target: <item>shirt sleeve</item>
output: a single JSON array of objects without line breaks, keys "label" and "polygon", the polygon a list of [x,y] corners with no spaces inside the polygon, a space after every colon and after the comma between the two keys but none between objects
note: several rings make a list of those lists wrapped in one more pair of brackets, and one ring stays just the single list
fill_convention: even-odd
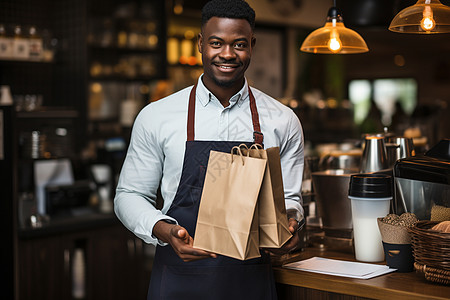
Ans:
[{"label": "shirt sleeve", "polygon": [[293,111],[289,120],[287,139],[280,149],[280,157],[282,170],[285,195],[286,208],[288,216],[300,220],[304,217],[304,213],[302,205],[303,203],[301,195],[301,190],[304,165],[304,140],[303,133],[300,121]]},{"label": "shirt sleeve", "polygon": [[157,191],[161,180],[164,157],[163,152],[157,141],[156,133],[151,131],[152,127],[147,120],[152,119],[147,116],[143,117],[141,112],[136,119],[134,124],[129,147],[125,160],[122,167],[114,200],[114,209],[117,216],[124,225],[137,236],[147,243],[165,245],[167,244],[154,237],[152,233],[154,225],[160,220],[165,220],[171,223],[177,223],[175,219],[165,215],[155,207],[156,203]]}]

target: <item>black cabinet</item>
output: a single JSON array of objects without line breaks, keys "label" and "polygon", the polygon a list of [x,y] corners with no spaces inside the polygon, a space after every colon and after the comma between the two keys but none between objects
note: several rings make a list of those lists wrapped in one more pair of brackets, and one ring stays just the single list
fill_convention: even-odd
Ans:
[{"label": "black cabinet", "polygon": [[18,254],[19,258],[18,280],[19,292],[18,299],[32,299],[37,296],[40,299],[63,299],[68,297],[63,297],[63,291],[68,291],[68,286],[67,282],[69,277],[68,263],[64,263],[64,248],[60,239],[48,238],[35,239],[19,242],[19,250]]},{"label": "black cabinet", "polygon": [[154,246],[144,245],[142,241],[135,237],[122,226],[120,225],[112,230],[108,229],[96,231],[92,236],[92,242],[87,253],[92,259],[91,264],[92,268],[90,269],[87,277],[92,279],[89,284],[93,285],[87,289],[92,291],[93,299],[146,299],[150,275],[152,257],[145,253],[145,249],[150,249]]},{"label": "black cabinet", "polygon": [[116,221],[111,221],[109,225],[96,226],[68,232],[59,230],[55,233],[46,233],[44,228],[40,233],[27,236],[26,230],[19,241],[18,299],[45,299],[49,300],[80,299],[145,299],[146,297],[151,270],[152,258],[152,246],[145,245]]}]

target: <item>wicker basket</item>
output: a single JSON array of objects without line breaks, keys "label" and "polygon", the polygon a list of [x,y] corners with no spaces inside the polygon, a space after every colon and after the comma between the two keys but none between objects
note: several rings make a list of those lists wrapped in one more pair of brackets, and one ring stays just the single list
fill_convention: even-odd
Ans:
[{"label": "wicker basket", "polygon": [[411,239],[415,263],[414,265],[416,270],[424,275],[427,280],[443,284],[450,285],[450,233],[441,233],[430,229],[439,222],[435,221],[420,221],[408,230],[411,235]]}]

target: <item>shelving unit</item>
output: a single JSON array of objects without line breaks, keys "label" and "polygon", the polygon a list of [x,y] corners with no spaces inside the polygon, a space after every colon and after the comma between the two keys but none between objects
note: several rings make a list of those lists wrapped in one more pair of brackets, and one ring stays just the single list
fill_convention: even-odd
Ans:
[{"label": "shelving unit", "polygon": [[[135,100],[136,110],[130,114],[135,113],[149,101],[150,86],[152,82],[167,78],[167,71],[165,67],[166,55],[166,35],[165,2],[160,0],[154,1],[145,1],[137,0],[128,2],[119,0],[111,1],[102,0],[88,3],[87,57],[88,73],[87,77],[88,95],[88,134],[95,137],[111,137],[120,136],[128,139],[130,124],[121,124],[121,115],[127,112],[121,108],[125,100]],[[119,126],[110,126],[111,122]]]},{"label": "shelving unit", "polygon": [[[19,198],[22,193],[34,193],[33,164],[37,160],[69,158],[75,164],[80,163],[81,153],[90,140],[99,141],[116,136],[129,136],[129,129],[119,125],[119,114],[96,119],[91,118],[90,88],[94,83],[122,88],[123,94],[112,92],[119,97],[113,103],[119,107],[121,102],[126,99],[127,86],[132,86],[144,102],[149,91],[139,91],[140,86],[148,86],[152,80],[166,79],[166,33],[165,0],[112,0],[89,1],[85,0],[39,0],[0,1],[0,22],[8,26],[19,25],[26,27],[33,25],[40,29],[49,30],[55,42],[55,55],[51,61],[11,60],[0,60],[0,85],[9,85],[13,96],[40,95],[43,100],[42,106],[32,111],[16,110],[14,106],[1,107],[3,135],[4,157],[0,161],[0,177],[6,186],[2,195],[2,210],[7,217],[2,218],[2,235],[7,248],[2,253],[2,279],[5,289],[1,295],[8,299],[72,299],[73,277],[71,263],[77,249],[81,249],[86,259],[85,274],[87,282],[84,299],[134,299],[145,298],[150,272],[148,256],[143,253],[148,248],[121,225],[113,214],[108,216],[109,222],[97,222],[103,216],[94,216],[94,220],[72,219],[73,224],[80,222],[88,225],[82,227],[61,225],[58,232],[45,231],[59,226],[51,223],[44,223],[41,229],[26,227],[26,222],[19,220]],[[96,25],[106,19],[114,24],[116,34],[133,27],[130,23],[153,24],[148,46],[122,46],[113,38],[114,44],[99,44],[100,38],[89,39]],[[26,135],[35,131],[51,135],[49,128],[63,130],[61,137],[68,136],[46,154],[32,157]],[[120,72],[99,76],[92,76],[92,66],[95,61],[111,64],[111,69],[125,60],[125,64],[137,60],[135,74]],[[93,132],[91,128],[107,128],[111,125],[118,130]],[[135,14],[126,14],[128,4]],[[155,64],[146,67],[147,61]]]}]

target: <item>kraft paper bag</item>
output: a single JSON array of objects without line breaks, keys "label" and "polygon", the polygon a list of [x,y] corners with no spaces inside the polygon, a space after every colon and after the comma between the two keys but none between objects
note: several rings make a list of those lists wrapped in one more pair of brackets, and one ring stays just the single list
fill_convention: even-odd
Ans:
[{"label": "kraft paper bag", "polygon": [[[231,153],[212,151],[210,153],[205,180],[200,203],[193,247],[242,260],[260,257],[259,246],[258,219],[257,201],[266,167],[266,160],[242,155],[240,147],[234,147]],[[233,154],[234,149],[238,154]]]},{"label": "kraft paper bag", "polygon": [[[259,144],[255,144],[250,147],[250,157],[259,157],[267,160],[265,172],[258,199],[259,219],[259,243],[260,247],[271,248],[279,248],[292,237],[289,227],[286,210],[280,158],[279,147],[274,147],[264,150]],[[243,153],[245,156],[245,149]]]}]

